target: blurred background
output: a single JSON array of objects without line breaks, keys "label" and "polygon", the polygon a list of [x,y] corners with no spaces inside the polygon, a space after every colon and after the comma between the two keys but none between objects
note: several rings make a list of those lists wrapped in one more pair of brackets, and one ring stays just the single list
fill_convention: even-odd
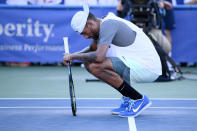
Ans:
[{"label": "blurred background", "polygon": [[[103,131],[107,130],[120,131],[125,131],[129,129],[129,123],[127,119],[123,119],[111,114],[109,111],[120,104],[121,94],[105,83],[97,79],[88,72],[80,61],[73,61],[72,70],[77,106],[77,117],[73,117],[70,106],[70,102],[68,76],[68,71],[62,60],[64,49],[63,37],[68,37],[69,48],[70,52],[75,52],[80,50],[89,45],[91,40],[87,40],[72,30],[70,24],[72,16],[79,10],[83,10],[82,5],[84,0],[0,0],[0,131],[25,131],[29,130],[34,131],[89,131],[96,130]],[[153,105],[140,116],[135,119],[137,127],[140,131],[146,130],[191,131],[196,130],[197,99],[197,23],[197,0],[98,0],[88,0],[90,11],[96,16],[101,18],[111,12],[134,23],[152,34],[159,44],[163,42],[165,51],[175,62],[183,73],[181,77],[176,77],[181,74],[176,72],[169,63],[168,66],[171,74],[171,78],[179,78],[165,82],[143,83],[135,83],[131,85],[141,93],[146,95],[153,101]]]},{"label": "blurred background", "polygon": [[[89,131],[96,130],[103,131],[107,130],[120,131],[128,130],[128,120],[110,114],[110,110],[120,104],[121,94],[103,82],[97,79],[89,73],[85,69],[80,61],[73,61],[72,72],[75,90],[78,112],[77,117],[72,117],[72,113],[70,107],[70,101],[68,81],[68,70],[63,64],[62,59],[64,51],[63,37],[68,37],[70,52],[75,52],[80,50],[89,45],[91,40],[87,40],[72,30],[70,24],[72,16],[79,10],[83,10],[82,5],[84,0],[0,0],[0,131],[25,131],[29,130],[34,131],[68,131]],[[131,86],[135,87],[140,93],[148,95],[154,104],[140,116],[136,118],[137,129],[144,130],[192,131],[197,129],[196,125],[197,103],[197,23],[197,0],[98,0],[88,0],[90,11],[96,16],[101,18],[111,12],[121,17],[133,22],[138,26],[147,29],[159,43],[162,42],[170,48],[163,48],[180,68],[183,73],[181,79],[176,79],[165,82],[143,83],[136,83]],[[178,76],[172,66],[168,64],[171,76]]]},{"label": "blurred background", "polygon": [[[62,38],[65,36],[69,36],[69,43],[71,52],[77,51],[85,47],[89,44],[89,41],[84,39],[72,30],[70,26],[70,22],[73,15],[77,10],[82,10],[82,6],[83,0],[1,0],[0,5],[0,11],[1,15],[0,24],[0,64],[4,66],[15,66],[50,65],[62,65],[63,42]],[[173,17],[163,17],[163,25],[164,25],[173,19],[173,25],[172,29],[169,29],[171,38],[168,39],[172,46],[171,55],[174,60],[178,64],[182,66],[196,66],[197,59],[197,55],[196,50],[197,50],[196,41],[197,41],[196,34],[197,25],[195,23],[196,21],[197,9],[195,5],[195,0],[185,0],[174,0],[170,1],[173,7]],[[117,15],[117,7],[121,0],[89,0],[88,3],[90,7],[90,11],[98,17],[103,17],[109,12],[113,12]],[[163,26],[163,31],[164,35],[168,38],[169,34],[165,32],[165,26]],[[169,9],[164,9],[167,11]]]},{"label": "blurred background", "polygon": [[[78,51],[89,45],[90,41],[79,35],[71,29],[70,22],[73,14],[82,9],[83,0],[0,0],[0,73],[0,97],[65,97],[65,86],[67,83],[67,77],[66,68],[62,63],[62,58],[64,51],[63,37],[68,37],[70,52]],[[184,71],[189,71],[196,72],[197,54],[197,36],[197,27],[196,23],[197,17],[197,11],[196,0],[172,0],[174,1],[169,1],[172,7],[169,9],[166,7],[162,8],[163,15],[161,28],[163,35],[165,35],[169,41],[172,47],[169,54],[176,63]],[[80,87],[87,87],[85,88],[80,88],[76,90],[78,97],[121,97],[117,92],[110,88],[105,88],[107,85],[101,82],[87,84],[85,81],[86,78],[94,78],[83,67],[80,61],[73,61],[73,77],[77,88]],[[141,84],[137,85],[138,88],[152,97],[196,97],[195,90],[197,85],[195,81],[186,81],[150,84]],[[90,11],[98,17],[104,17],[109,11],[117,14],[123,1],[119,0],[88,0]],[[128,11],[125,18],[132,21],[132,18]],[[178,95],[173,95],[178,91],[180,87],[183,87],[182,92],[178,92]],[[174,13],[172,16],[166,16],[170,10]],[[162,87],[158,91],[153,87]],[[188,88],[193,88],[187,94]],[[165,24],[170,26],[170,28],[166,28]],[[155,92],[150,91],[153,88]],[[142,0],[139,2],[147,2]],[[147,86],[150,88],[142,88]]]}]

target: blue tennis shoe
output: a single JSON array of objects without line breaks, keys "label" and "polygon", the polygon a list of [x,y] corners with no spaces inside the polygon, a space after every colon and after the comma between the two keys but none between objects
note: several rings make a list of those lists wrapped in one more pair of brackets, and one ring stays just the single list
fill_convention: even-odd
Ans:
[{"label": "blue tennis shoe", "polygon": [[141,114],[142,111],[149,107],[152,103],[147,96],[146,97],[144,94],[142,99],[135,100],[131,100],[131,98],[128,102],[126,109],[123,111],[119,112],[119,116],[122,117],[135,117]]},{"label": "blue tennis shoe", "polygon": [[123,102],[120,106],[121,107],[111,110],[111,112],[112,114],[117,115],[121,112],[126,110],[126,109],[129,105],[129,101],[132,100],[128,97],[124,97],[122,98]]}]

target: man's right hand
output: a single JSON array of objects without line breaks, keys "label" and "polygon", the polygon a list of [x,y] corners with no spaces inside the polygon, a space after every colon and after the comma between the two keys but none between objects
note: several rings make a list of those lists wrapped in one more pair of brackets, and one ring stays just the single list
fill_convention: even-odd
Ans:
[{"label": "man's right hand", "polygon": [[65,53],[64,52],[63,59],[63,63],[67,66],[71,65],[71,60],[72,62],[71,58],[71,54]]}]

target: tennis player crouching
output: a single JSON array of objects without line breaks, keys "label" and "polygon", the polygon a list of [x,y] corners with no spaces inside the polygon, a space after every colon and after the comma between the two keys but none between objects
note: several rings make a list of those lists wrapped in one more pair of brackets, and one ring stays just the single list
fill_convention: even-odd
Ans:
[{"label": "tennis player crouching", "polygon": [[112,114],[117,114],[121,117],[137,116],[145,109],[151,105],[151,102],[147,96],[141,94],[137,91],[131,86],[135,82],[152,82],[156,80],[162,72],[160,59],[153,45],[149,39],[142,30],[129,21],[123,19],[116,16],[112,13],[110,13],[102,19],[95,17],[89,10],[81,11],[77,12],[73,17],[71,23],[73,30],[84,36],[86,39],[93,38],[92,42],[89,47],[86,48],[79,52],[71,54],[64,54],[63,58],[65,66],[69,64],[66,61],[78,60],[83,61],[87,70],[95,76],[113,87],[119,91],[123,96],[123,102],[119,108],[112,110]]}]

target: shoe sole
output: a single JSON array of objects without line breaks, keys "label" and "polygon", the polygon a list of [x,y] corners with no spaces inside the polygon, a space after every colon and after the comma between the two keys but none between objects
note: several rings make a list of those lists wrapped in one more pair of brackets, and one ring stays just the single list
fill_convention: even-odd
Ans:
[{"label": "shoe sole", "polygon": [[112,115],[119,115],[119,112],[112,112]]},{"label": "shoe sole", "polygon": [[153,104],[152,103],[151,100],[144,108],[135,115],[133,116],[124,116],[118,115],[123,118],[128,117],[137,117],[139,115],[146,109]]}]

